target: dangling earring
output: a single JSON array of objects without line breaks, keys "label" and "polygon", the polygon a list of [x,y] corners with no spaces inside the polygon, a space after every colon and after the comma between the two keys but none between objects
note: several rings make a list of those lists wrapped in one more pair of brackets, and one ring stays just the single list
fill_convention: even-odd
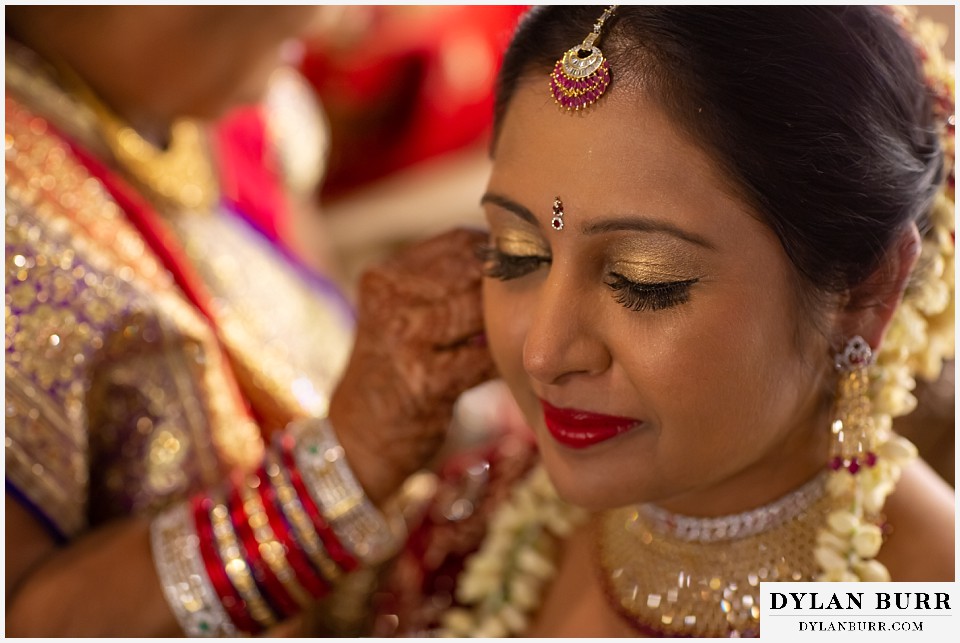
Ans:
[{"label": "dangling earring", "polygon": [[854,475],[864,466],[872,467],[876,462],[877,457],[873,450],[874,429],[869,392],[868,368],[873,364],[875,356],[869,344],[861,336],[854,336],[847,343],[842,352],[835,355],[835,366],[839,373],[835,411],[835,418],[831,426],[832,438],[829,465],[834,472],[844,468]]}]

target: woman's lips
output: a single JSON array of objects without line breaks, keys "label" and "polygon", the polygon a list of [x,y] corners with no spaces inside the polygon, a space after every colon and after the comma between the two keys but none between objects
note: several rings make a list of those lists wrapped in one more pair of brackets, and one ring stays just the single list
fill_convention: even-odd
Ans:
[{"label": "woman's lips", "polygon": [[555,407],[544,400],[540,400],[544,413],[546,427],[555,440],[565,446],[578,449],[586,448],[613,438],[629,430],[642,424],[642,421],[632,418],[611,416],[575,409]]}]

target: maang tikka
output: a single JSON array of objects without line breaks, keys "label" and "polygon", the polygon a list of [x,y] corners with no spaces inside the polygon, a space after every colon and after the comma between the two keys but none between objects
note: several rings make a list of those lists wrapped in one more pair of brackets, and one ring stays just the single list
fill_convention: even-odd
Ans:
[{"label": "maang tikka", "polygon": [[552,94],[558,104],[568,110],[580,110],[590,106],[603,95],[610,83],[610,73],[609,64],[596,44],[605,21],[611,16],[618,5],[611,5],[604,12],[594,25],[592,30],[581,43],[565,52],[562,58],[558,60],[551,74],[550,86]]},{"label": "maang tikka", "polygon": [[876,462],[877,457],[873,450],[875,430],[870,402],[868,369],[874,362],[874,354],[869,344],[861,336],[854,336],[846,344],[842,352],[835,354],[835,367],[839,372],[835,410],[835,418],[831,425],[832,438],[829,465],[833,471],[844,469],[855,475],[863,466],[872,467]]}]

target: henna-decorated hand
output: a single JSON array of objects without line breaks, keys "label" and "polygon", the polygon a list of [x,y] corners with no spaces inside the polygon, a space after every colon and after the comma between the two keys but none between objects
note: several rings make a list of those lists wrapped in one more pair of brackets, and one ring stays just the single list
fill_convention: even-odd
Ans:
[{"label": "henna-decorated hand", "polygon": [[397,256],[367,271],[360,280],[356,339],[348,366],[331,399],[330,420],[345,450],[353,471],[374,503],[383,501],[434,455],[442,443],[451,420],[454,403],[462,392],[496,375],[483,333],[481,298],[482,263],[476,258],[476,247],[487,239],[485,233],[457,229],[410,247]]}]

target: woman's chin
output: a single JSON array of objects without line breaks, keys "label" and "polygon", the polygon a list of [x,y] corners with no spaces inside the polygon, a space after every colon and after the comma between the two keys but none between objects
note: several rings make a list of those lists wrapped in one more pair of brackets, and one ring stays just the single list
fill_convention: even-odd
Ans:
[{"label": "woman's chin", "polygon": [[634,489],[626,489],[615,483],[616,477],[612,475],[604,476],[600,479],[585,473],[565,467],[552,467],[545,457],[545,469],[558,495],[563,501],[591,512],[602,511],[637,503],[643,501]]},{"label": "woman's chin", "polygon": [[576,450],[560,445],[544,432],[537,432],[537,439],[543,465],[559,497],[566,502],[590,511],[601,511],[654,500],[662,495],[655,480],[643,471],[652,471],[652,467],[643,467],[640,462],[651,462],[647,451],[634,449],[626,450],[624,444],[601,445],[595,453],[592,449]]}]

